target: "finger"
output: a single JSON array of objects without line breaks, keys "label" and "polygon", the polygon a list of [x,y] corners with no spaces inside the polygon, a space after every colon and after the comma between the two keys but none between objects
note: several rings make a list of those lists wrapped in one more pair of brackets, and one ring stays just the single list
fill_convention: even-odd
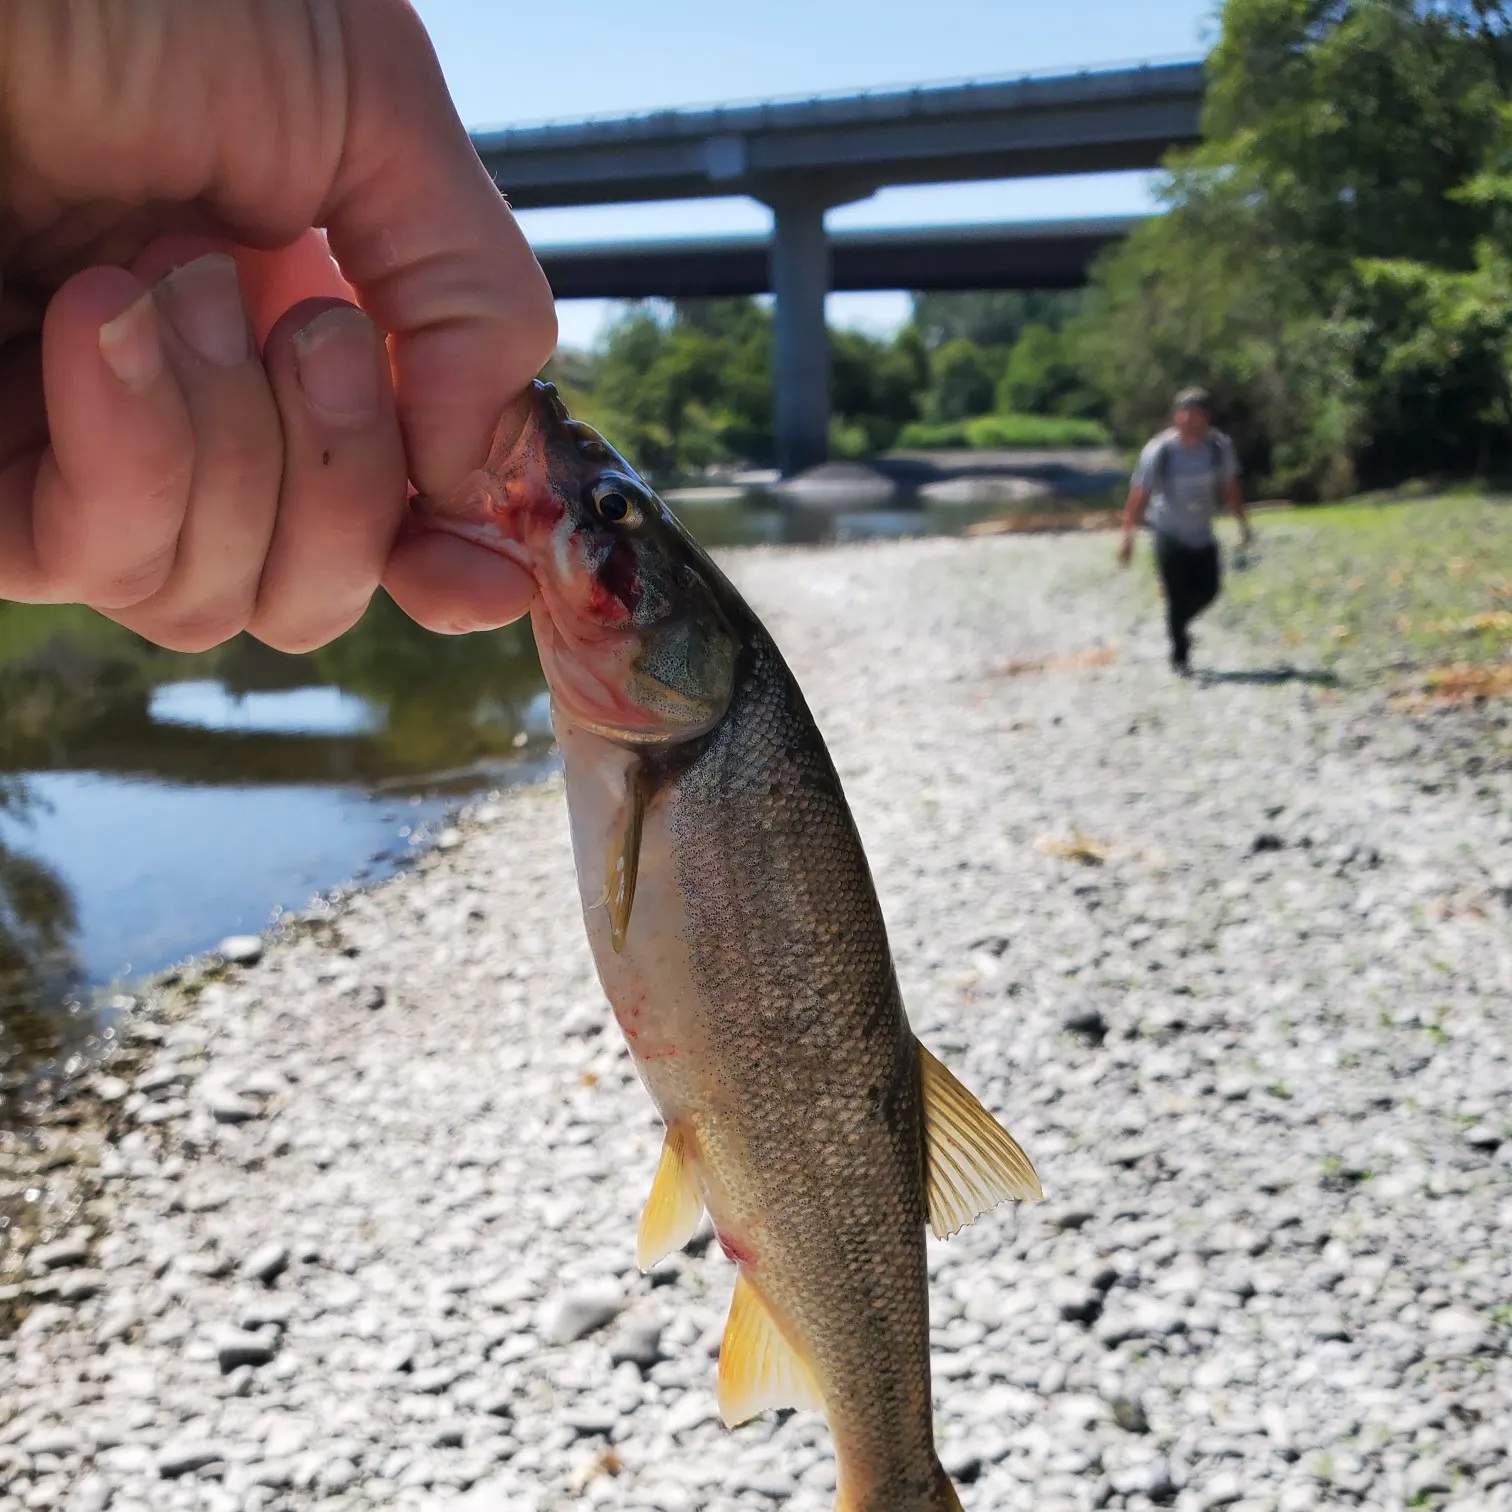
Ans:
[{"label": "finger", "polygon": [[407,474],[384,345],[373,323],[353,305],[318,299],[295,306],[270,334],[264,359],[283,422],[284,469],[278,518],[249,630],[266,643],[287,652],[309,650],[334,638],[359,620],[378,583],[406,508]]},{"label": "finger", "polygon": [[383,578],[383,586],[400,608],[425,627],[438,633],[457,634],[493,629],[516,620],[528,610],[536,589],[532,578],[523,569],[499,555],[451,536],[433,531],[404,532],[395,546]]},{"label": "finger", "polygon": [[399,406],[414,482],[423,492],[448,493],[483,460],[499,417],[554,350],[556,314],[544,276],[505,202],[481,165],[451,102],[433,51],[418,18],[403,0],[342,0],[341,15],[348,65],[347,125],[340,168],[323,214],[332,249],[365,308],[392,338]]},{"label": "finger", "polygon": [[285,248],[271,252],[239,247],[236,254],[251,319],[260,344],[265,346],[273,326],[300,301],[310,299],[337,300],[347,304],[357,304],[357,296],[333,258],[324,233],[313,229]]},{"label": "finger", "polygon": [[309,230],[286,247],[271,252],[203,234],[180,234],[155,238],[132,261],[131,270],[148,285],[154,284],[174,270],[210,252],[226,252],[235,258],[247,313],[257,343],[261,349],[274,325],[301,299],[327,298],[356,303],[356,296],[332,257],[323,231]]},{"label": "finger", "polygon": [[[40,343],[41,371],[17,372],[28,359],[17,353],[5,387],[22,401],[16,409],[6,404],[0,423],[8,459],[0,481],[0,595],[31,601],[81,601],[109,608],[135,604],[159,589],[170,571],[193,466],[193,432],[178,383],[165,361],[156,307],[150,293],[128,271],[102,268],[78,275],[60,288],[47,309]],[[39,393],[46,405],[46,435],[36,425]]]},{"label": "finger", "polygon": [[264,559],[274,529],[282,470],[282,441],[277,410],[252,338],[234,260],[225,253],[211,253],[174,270],[154,288],[164,351],[182,390],[194,433],[194,458],[188,498],[169,573],[156,594],[111,615],[134,631],[175,650],[203,650],[243,630],[254,612]]}]

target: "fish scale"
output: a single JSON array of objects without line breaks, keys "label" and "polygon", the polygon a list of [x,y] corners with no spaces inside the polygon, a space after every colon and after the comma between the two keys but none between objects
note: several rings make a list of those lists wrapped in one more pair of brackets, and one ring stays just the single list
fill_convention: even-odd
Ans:
[{"label": "fish scale", "polygon": [[721,1412],[731,1426],[771,1407],[817,1407],[836,1440],[839,1512],[959,1512],[960,1503],[936,1455],[932,1431],[926,1227],[945,1238],[998,1202],[1041,1195],[1034,1169],[1012,1138],[911,1034],[872,877],[836,771],[797,684],[762,624],[673,515],[595,431],[572,420],[549,385],[537,385],[530,419],[500,430],[488,463],[450,503],[424,506],[431,523],[504,554],[532,573],[539,591],[531,612],[562,755],[584,923],[603,987],[667,1132],[636,1247],[643,1270],[690,1239],[705,1209],[738,1273],[717,1374]]}]

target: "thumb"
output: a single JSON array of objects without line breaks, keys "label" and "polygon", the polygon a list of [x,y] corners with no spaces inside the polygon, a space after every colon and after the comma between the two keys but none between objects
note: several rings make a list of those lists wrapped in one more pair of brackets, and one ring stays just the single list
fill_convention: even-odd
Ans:
[{"label": "thumb", "polygon": [[332,252],[369,313],[390,336],[398,406],[414,482],[423,492],[448,492],[485,459],[491,437],[505,407],[523,401],[525,388],[556,347],[556,318],[549,286],[510,210],[479,160],[450,99],[437,59],[419,18],[404,0],[338,0],[347,66],[347,125],[340,165],[322,215]]}]

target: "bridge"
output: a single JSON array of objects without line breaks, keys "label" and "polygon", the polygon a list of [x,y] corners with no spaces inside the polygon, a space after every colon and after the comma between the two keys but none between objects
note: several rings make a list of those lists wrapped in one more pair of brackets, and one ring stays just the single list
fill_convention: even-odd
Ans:
[{"label": "bridge", "polygon": [[[828,425],[828,351],[822,306],[844,243],[832,247],[823,223],[828,208],[865,198],[884,186],[1156,168],[1168,149],[1198,141],[1203,88],[1203,65],[1191,62],[810,100],[684,111],[477,133],[473,144],[496,182],[517,209],[742,195],[759,199],[774,211],[774,232],[766,246],[767,285],[776,295],[775,417],[779,466],[789,475],[824,459]],[[613,260],[558,249],[552,253],[559,267],[609,291]],[[751,248],[711,250],[711,264],[722,259],[729,277]],[[620,291],[630,293],[631,259],[622,257]],[[641,278],[648,281],[657,261],[649,253],[638,263]],[[679,259],[663,249],[659,271],[675,273]],[[843,255],[855,266],[866,262],[859,246]]]},{"label": "bridge", "polygon": [[[1069,221],[1020,222],[838,231],[828,234],[830,291],[882,290],[1068,289],[1082,285],[1092,260],[1144,218],[1136,216]],[[744,296],[771,291],[771,236],[750,234],[660,241],[535,246],[536,253],[558,298],[682,298]]]}]

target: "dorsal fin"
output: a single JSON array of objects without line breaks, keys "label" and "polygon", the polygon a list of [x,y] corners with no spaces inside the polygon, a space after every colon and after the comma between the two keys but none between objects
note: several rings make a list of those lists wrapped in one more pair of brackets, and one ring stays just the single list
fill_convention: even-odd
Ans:
[{"label": "dorsal fin", "polygon": [[823,1411],[823,1402],[810,1364],[782,1335],[756,1288],[741,1270],[737,1276],[719,1358],[718,1379],[718,1400],[724,1424],[732,1428],[764,1411],[790,1407],[808,1407]]},{"label": "dorsal fin", "polygon": [[642,1273],[647,1272],[667,1256],[680,1249],[693,1237],[705,1209],[693,1178],[691,1138],[681,1125],[672,1125],[667,1129],[653,1186],[642,1214],[637,1241],[637,1264]]},{"label": "dorsal fin", "polygon": [[926,1155],[926,1183],[930,1227],[936,1237],[946,1239],[1004,1200],[1039,1200],[1044,1194],[1031,1162],[1017,1143],[941,1062],[921,1044],[918,1048],[922,1089]]}]

